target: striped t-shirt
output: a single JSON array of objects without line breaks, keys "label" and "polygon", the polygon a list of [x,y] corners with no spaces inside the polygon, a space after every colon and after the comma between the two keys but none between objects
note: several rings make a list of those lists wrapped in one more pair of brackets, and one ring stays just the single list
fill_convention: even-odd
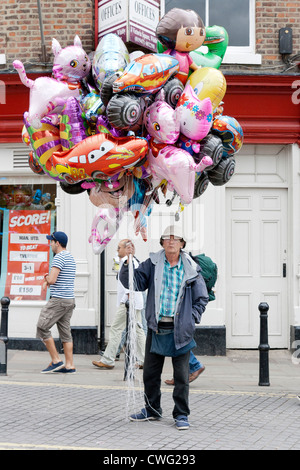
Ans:
[{"label": "striped t-shirt", "polygon": [[65,250],[63,250],[55,255],[51,267],[57,267],[60,271],[55,284],[50,286],[50,293],[51,297],[66,298],[74,298],[74,285],[76,270],[76,264],[74,259],[70,252]]}]

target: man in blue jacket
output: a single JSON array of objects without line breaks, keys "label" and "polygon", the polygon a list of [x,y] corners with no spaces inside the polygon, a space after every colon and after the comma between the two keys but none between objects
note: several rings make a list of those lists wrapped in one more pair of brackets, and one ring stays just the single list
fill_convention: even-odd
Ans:
[{"label": "man in blue jacket", "polygon": [[[182,430],[189,428],[188,416],[190,412],[189,407],[189,366],[190,350],[196,345],[193,336],[196,323],[200,323],[201,317],[209,300],[205,283],[200,273],[200,268],[183,249],[186,244],[180,228],[176,226],[171,226],[166,229],[161,237],[160,242],[163,249],[156,253],[150,253],[149,258],[134,270],[134,280],[135,290],[144,291],[148,289],[147,300],[145,312],[148,328],[143,375],[144,386],[145,406],[139,413],[130,416],[131,421],[157,420],[162,416],[161,401],[161,376],[165,357],[172,357],[174,384],[173,398],[174,402],[173,415],[177,429]],[[120,279],[124,286],[128,289],[128,264],[124,263],[120,272]],[[133,255],[134,249],[132,245],[128,244],[126,255]]]}]

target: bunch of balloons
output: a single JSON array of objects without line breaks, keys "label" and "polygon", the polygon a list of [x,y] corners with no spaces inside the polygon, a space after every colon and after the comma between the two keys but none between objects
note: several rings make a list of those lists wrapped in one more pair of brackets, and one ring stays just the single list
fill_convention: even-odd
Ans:
[{"label": "bunch of balloons", "polygon": [[[34,173],[45,174],[59,182],[65,193],[74,194],[88,191],[90,202],[99,208],[92,225],[90,240],[95,253],[101,253],[116,232],[124,214],[129,210],[134,214],[136,232],[147,238],[146,219],[154,203],[158,203],[161,193],[164,197],[167,190],[173,191],[173,200],[177,195],[182,208],[204,192],[210,182],[214,185],[226,184],[234,172],[235,156],[243,144],[243,130],[235,118],[223,115],[222,101],[226,91],[226,79],[218,69],[227,48],[228,36],[223,27],[204,28],[201,18],[194,11],[175,8],[169,11],[157,25],[158,53],[144,54],[138,50],[130,55],[120,37],[115,34],[103,36],[91,60],[85,52],[77,35],[73,45],[63,49],[55,38],[52,42],[54,60],[52,77],[40,77],[34,81],[27,78],[23,64],[16,59],[13,64],[25,86],[30,88],[29,110],[24,114],[23,141],[30,146],[29,165]],[[202,44],[209,48],[206,54],[200,50]]]}]

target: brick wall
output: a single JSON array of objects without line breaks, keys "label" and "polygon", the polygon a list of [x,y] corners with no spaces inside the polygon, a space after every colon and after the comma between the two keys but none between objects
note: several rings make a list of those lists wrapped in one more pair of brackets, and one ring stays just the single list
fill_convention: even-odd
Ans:
[{"label": "brick wall", "polygon": [[[299,73],[299,68],[294,67],[287,70],[290,66],[284,63],[282,56],[279,53],[279,32],[280,28],[291,27],[293,32],[293,51],[291,57],[300,53],[300,0],[290,1],[272,0],[256,1],[256,53],[262,55],[262,64],[257,66],[252,65],[242,66],[244,65],[234,66],[222,66],[222,70],[237,71],[240,73],[266,73],[268,74],[285,73],[289,74],[294,73]],[[300,62],[300,56],[297,61]]]},{"label": "brick wall", "polygon": [[[30,65],[30,69],[42,70],[41,61],[41,34],[40,30],[38,9],[36,0],[1,0],[0,7],[0,53],[5,53],[7,62],[6,66],[0,66],[0,72],[6,69],[12,69],[12,64],[13,60],[18,59],[24,63]],[[51,48],[52,38],[56,38],[63,47],[73,44],[74,36],[78,34],[87,53],[94,50],[94,0],[56,1],[51,1],[41,0],[44,35],[47,54],[49,55],[49,65],[52,68],[53,57]]]},{"label": "brick wall", "polygon": [[[274,1],[256,1],[256,53],[262,54],[262,65],[222,65],[221,71],[244,73],[298,73],[299,69],[294,67],[289,69],[279,53],[279,29],[283,27],[293,27],[293,55],[300,53],[300,0],[288,1],[272,0]],[[0,73],[12,69],[12,61],[19,58],[32,71],[40,71],[45,70],[41,63],[41,37],[37,4],[37,0],[1,0],[0,7],[0,53],[6,53],[7,64],[0,66]],[[41,0],[46,49],[49,56],[49,67],[51,71],[53,57],[51,49],[52,38],[54,37],[65,47],[72,44],[76,33],[80,36],[83,46],[87,53],[94,51],[94,30],[95,26],[94,9],[94,0],[56,1]]]}]

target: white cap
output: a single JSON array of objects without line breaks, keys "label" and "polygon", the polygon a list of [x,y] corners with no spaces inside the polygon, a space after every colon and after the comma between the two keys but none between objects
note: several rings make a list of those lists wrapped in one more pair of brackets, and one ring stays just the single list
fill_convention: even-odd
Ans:
[{"label": "white cap", "polygon": [[172,225],[174,226],[170,226],[165,229],[162,235],[162,238],[166,237],[170,237],[171,235],[181,238],[179,239],[184,239],[184,237],[183,232],[181,227],[176,225]]}]

